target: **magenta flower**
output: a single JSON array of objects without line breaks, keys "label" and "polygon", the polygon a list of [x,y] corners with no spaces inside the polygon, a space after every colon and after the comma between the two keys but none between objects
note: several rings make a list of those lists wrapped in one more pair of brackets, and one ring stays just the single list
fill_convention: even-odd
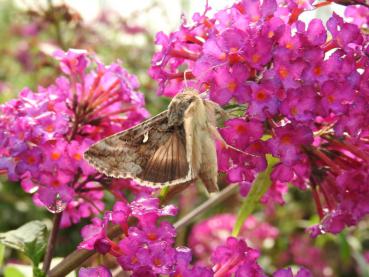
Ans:
[{"label": "magenta flower", "polygon": [[302,154],[301,147],[303,145],[308,145],[313,142],[313,138],[312,133],[310,129],[306,127],[300,127],[296,128],[290,124],[283,127],[275,128],[275,137],[269,140],[269,146],[273,155],[280,158],[282,163],[290,166],[297,162],[301,159]]},{"label": "magenta flower", "polygon": [[248,247],[245,241],[241,239],[239,240],[233,237],[229,237],[226,241],[225,245],[220,246],[213,252],[211,260],[215,264],[214,268],[217,276],[228,276],[234,273],[237,277],[242,276],[246,276],[244,274],[253,274],[250,276],[266,276],[261,268],[257,263],[257,259],[259,255],[258,251]]},{"label": "magenta flower", "polygon": [[96,241],[103,239],[106,237],[107,219],[102,220],[98,218],[94,218],[93,220],[92,218],[92,224],[86,225],[82,228],[81,233],[81,234],[83,238],[83,242],[80,243],[79,248],[83,249],[92,250],[94,249]]}]

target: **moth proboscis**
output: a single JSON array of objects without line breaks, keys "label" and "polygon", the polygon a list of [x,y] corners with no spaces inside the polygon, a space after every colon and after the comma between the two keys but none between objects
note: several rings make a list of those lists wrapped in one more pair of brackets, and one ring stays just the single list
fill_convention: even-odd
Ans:
[{"label": "moth proboscis", "polygon": [[169,104],[168,109],[149,119],[131,128],[108,137],[92,145],[84,154],[85,159],[100,172],[115,178],[131,178],[143,186],[158,187],[188,184],[198,178],[202,180],[208,192],[218,192],[217,179],[218,168],[215,142],[218,138],[224,142],[216,127],[217,114],[225,114],[222,108],[214,102],[202,98],[196,89],[186,88],[183,92],[176,95]]}]

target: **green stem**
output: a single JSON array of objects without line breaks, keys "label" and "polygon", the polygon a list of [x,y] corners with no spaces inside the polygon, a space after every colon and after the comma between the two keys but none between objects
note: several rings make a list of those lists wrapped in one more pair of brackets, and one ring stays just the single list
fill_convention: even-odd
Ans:
[{"label": "green stem", "polygon": [[237,237],[244,223],[247,218],[254,210],[256,206],[259,202],[261,198],[266,192],[269,188],[272,183],[270,179],[270,175],[274,166],[279,160],[275,158],[270,155],[267,155],[268,165],[267,169],[263,172],[259,173],[243,203],[239,212],[237,218],[232,234],[233,236]]}]

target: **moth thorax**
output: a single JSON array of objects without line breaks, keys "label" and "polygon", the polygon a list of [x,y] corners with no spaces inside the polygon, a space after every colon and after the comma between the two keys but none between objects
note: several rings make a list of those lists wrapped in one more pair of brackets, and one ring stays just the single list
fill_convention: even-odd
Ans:
[{"label": "moth thorax", "polygon": [[202,100],[196,90],[187,88],[183,92],[176,95],[171,102],[168,108],[168,122],[169,126],[177,126],[182,124],[183,123],[183,119],[186,111],[193,102],[198,103],[202,102]]},{"label": "moth thorax", "polygon": [[180,101],[176,99],[174,99],[168,108],[168,124],[171,128],[173,126],[177,126],[182,125],[185,112],[191,103],[192,102],[188,99]]}]

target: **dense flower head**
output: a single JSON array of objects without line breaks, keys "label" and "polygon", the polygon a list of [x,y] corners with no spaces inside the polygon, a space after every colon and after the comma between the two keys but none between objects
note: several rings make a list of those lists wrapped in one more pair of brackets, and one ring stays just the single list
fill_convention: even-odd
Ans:
[{"label": "dense flower head", "polygon": [[[185,20],[179,30],[168,35],[159,32],[156,42],[162,48],[154,55],[149,73],[159,84],[158,94],[173,96],[186,86],[192,86],[202,92],[208,92],[209,98],[221,105],[243,106],[247,109],[242,116],[228,120],[220,131],[226,142],[251,155],[245,155],[222,145],[218,147],[218,169],[226,173],[228,181],[241,184],[241,194],[246,195],[256,175],[267,168],[266,154],[271,154],[281,161],[273,167],[271,191],[263,199],[275,203],[282,203],[287,184],[292,184],[303,190],[311,188],[321,222],[313,231],[314,235],[324,232],[338,233],[346,226],[356,225],[369,211],[362,199],[369,192],[365,169],[369,163],[367,142],[368,124],[368,73],[369,61],[367,53],[368,36],[359,28],[367,25],[367,7],[349,6],[346,11],[349,23],[334,12],[325,25],[319,18],[305,23],[298,18],[301,13],[330,4],[330,1],[319,3],[312,1],[279,1],[275,0],[257,1],[243,0],[210,16],[208,6],[203,14],[194,14],[191,24]],[[360,175],[364,178],[349,178]]]},{"label": "dense flower head", "polygon": [[53,84],[46,88],[40,87],[36,93],[27,88],[23,89],[19,94],[18,98],[10,101],[0,106],[0,127],[3,131],[0,136],[0,172],[7,174],[10,180],[19,181],[25,191],[33,193],[35,203],[46,207],[52,212],[59,212],[65,210],[62,221],[63,227],[79,222],[80,218],[85,218],[102,210],[104,206],[102,202],[104,177],[99,174],[84,161],[83,156],[84,151],[94,142],[108,135],[129,127],[139,122],[147,116],[147,112],[144,108],[144,102],[143,95],[139,92],[137,79],[122,68],[119,62],[106,66],[85,51],[72,49],[66,52],[59,51],[55,55],[60,62],[61,71],[66,75],[57,78]]},{"label": "dense flower head", "polygon": [[[184,274],[195,274],[192,276],[201,276],[203,273],[206,276],[212,276],[212,269],[191,265],[192,254],[190,249],[186,247],[174,247],[176,232],[172,224],[166,221],[158,220],[162,217],[175,215],[177,209],[173,206],[169,205],[162,207],[159,206],[159,199],[149,196],[138,196],[135,200],[130,203],[122,202],[116,202],[112,210],[105,212],[104,219],[94,218],[91,224],[84,226],[81,232],[83,239],[79,246],[80,249],[92,250],[94,249],[101,254],[110,254],[115,257],[124,270],[132,272],[132,276],[156,276],[159,274],[165,274],[173,276],[188,276]],[[109,224],[118,225],[124,235],[118,242],[111,240],[108,236],[108,228]],[[136,221],[132,220],[134,217]]]},{"label": "dense flower head", "polygon": [[[234,223],[234,217],[229,220],[230,215],[225,215],[209,220],[198,226],[190,239],[190,246],[194,247],[195,255],[202,259],[206,257],[199,255],[199,248],[201,241],[206,248],[205,243],[201,239],[193,236],[200,234],[208,238],[211,243],[207,258],[210,262],[192,265],[192,252],[190,248],[182,246],[174,247],[176,232],[174,226],[161,218],[167,216],[174,216],[173,212],[163,214],[163,211],[174,211],[174,206],[159,206],[158,199],[151,196],[140,196],[130,203],[124,202],[117,202],[111,211],[106,211],[102,219],[94,218],[90,224],[83,227],[81,233],[83,240],[79,245],[79,249],[94,250],[103,255],[109,254],[115,257],[117,262],[125,271],[130,272],[132,276],[157,276],[164,275],[174,277],[192,276],[196,277],[227,276],[267,276],[257,262],[259,251],[249,246],[244,239],[233,238],[223,232],[229,233],[229,225]],[[253,217],[245,223],[242,235],[251,238],[252,243],[260,245],[263,239],[276,237],[278,233],[276,229],[265,223],[257,222]],[[202,230],[209,227],[205,224],[215,225],[211,222],[220,225],[223,221],[228,226],[211,226],[220,232],[217,240],[215,234],[211,239],[208,234],[212,232]],[[109,228],[118,224],[122,233],[118,240],[109,238]],[[150,214],[140,203],[145,202],[155,203],[150,208]],[[155,213],[156,219],[152,220]],[[253,233],[258,229],[258,234]]]}]

